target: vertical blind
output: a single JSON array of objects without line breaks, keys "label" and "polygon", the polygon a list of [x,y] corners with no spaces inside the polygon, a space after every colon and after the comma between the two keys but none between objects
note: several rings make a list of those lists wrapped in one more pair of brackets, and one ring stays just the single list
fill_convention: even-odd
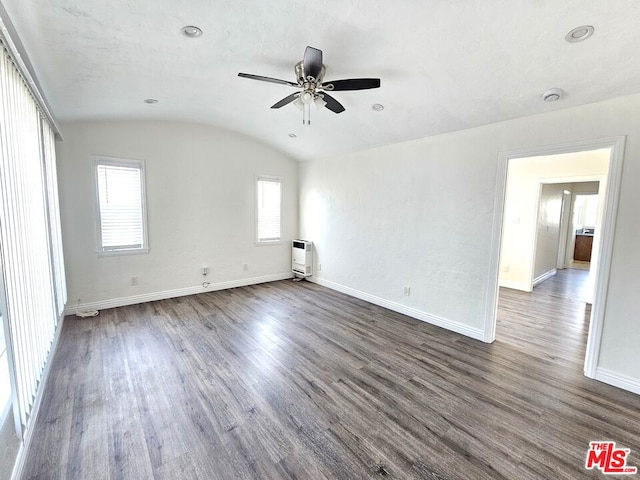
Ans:
[{"label": "vertical blind", "polygon": [[110,161],[97,160],[97,174],[99,205],[101,250],[139,249],[145,247],[144,240],[143,199],[142,184],[142,166],[132,161],[128,166],[124,161],[115,163]]},{"label": "vertical blind", "polygon": [[257,238],[258,242],[280,241],[281,236],[281,184],[280,180],[271,178],[258,178],[257,185]]},{"label": "vertical blind", "polygon": [[48,223],[51,239],[51,255],[53,270],[53,276],[56,298],[57,314],[61,315],[64,309],[67,299],[61,225],[59,203],[55,147],[55,135],[49,124],[41,119],[42,133],[42,154],[44,163],[45,185],[47,196],[48,217],[49,223]]},{"label": "vertical blind", "polygon": [[10,337],[6,338],[14,386],[14,411],[23,430],[26,426],[51,348],[60,314],[66,301],[66,295],[58,207],[54,141],[54,133],[38,107],[21,75],[6,50],[2,49],[0,59],[0,255],[4,279],[6,306]]}]

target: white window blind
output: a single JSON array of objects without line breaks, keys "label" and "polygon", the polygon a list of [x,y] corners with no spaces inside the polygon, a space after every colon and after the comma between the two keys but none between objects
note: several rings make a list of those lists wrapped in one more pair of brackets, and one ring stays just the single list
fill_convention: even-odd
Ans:
[{"label": "white window blind", "polygon": [[[64,273],[59,232],[60,228],[57,210],[57,188],[53,185],[55,168],[55,151],[52,145],[53,133],[50,126],[43,116],[27,85],[6,50],[0,50],[0,242],[6,312],[2,312],[8,323],[6,342],[16,421],[16,434],[21,435],[27,424],[49,354],[58,322],[58,314],[64,303]],[[57,306],[56,289],[59,294]]]},{"label": "white window blind", "polygon": [[280,179],[269,177],[258,177],[257,184],[257,242],[274,242],[281,240],[281,183]]},{"label": "white window blind", "polygon": [[119,160],[98,158],[96,162],[96,168],[99,210],[99,251],[106,252],[130,251],[135,250],[146,250],[146,221],[145,216],[143,163],[138,161]]},{"label": "white window blind", "polygon": [[60,217],[58,187],[56,163],[55,142],[55,136],[53,130],[43,121],[42,136],[42,151],[44,166],[50,234],[51,242],[51,252],[53,272],[57,308],[57,312],[60,316],[64,309],[67,299],[61,225]]}]

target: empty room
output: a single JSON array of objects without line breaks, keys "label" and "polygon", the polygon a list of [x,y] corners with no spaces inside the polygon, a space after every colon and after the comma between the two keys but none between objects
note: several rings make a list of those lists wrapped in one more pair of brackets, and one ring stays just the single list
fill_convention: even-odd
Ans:
[{"label": "empty room", "polygon": [[639,2],[631,1],[341,2],[112,0],[0,0],[0,480],[91,479],[557,479],[640,478],[640,274],[640,61]]}]

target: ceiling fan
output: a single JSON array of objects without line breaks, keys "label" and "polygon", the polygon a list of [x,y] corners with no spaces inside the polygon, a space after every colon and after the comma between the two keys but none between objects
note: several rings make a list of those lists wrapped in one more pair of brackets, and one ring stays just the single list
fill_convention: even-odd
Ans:
[{"label": "ceiling fan", "polygon": [[369,78],[347,79],[324,82],[326,67],[323,63],[323,55],[321,50],[307,46],[302,60],[295,65],[295,71],[297,83],[268,77],[244,73],[238,73],[240,77],[295,87],[301,90],[291,94],[274,104],[271,108],[275,109],[280,108],[292,102],[303,110],[303,124],[310,125],[310,105],[314,104],[319,108],[325,107],[337,114],[345,111],[344,106],[326,92],[371,89],[380,87],[380,78]]}]

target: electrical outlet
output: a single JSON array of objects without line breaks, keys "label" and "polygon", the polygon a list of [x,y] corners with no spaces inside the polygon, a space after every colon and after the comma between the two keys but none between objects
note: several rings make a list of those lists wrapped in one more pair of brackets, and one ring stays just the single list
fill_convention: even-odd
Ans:
[{"label": "electrical outlet", "polygon": [[131,279],[131,286],[135,286],[138,285],[138,276],[132,276]]},{"label": "electrical outlet", "polygon": [[318,271],[322,271],[322,264],[320,263],[318,263]]},{"label": "electrical outlet", "polygon": [[248,271],[248,264],[244,263],[246,264],[243,264],[243,271]]},{"label": "electrical outlet", "polygon": [[405,286],[404,289],[404,295],[406,296],[410,296],[411,292],[411,288],[409,286]]},{"label": "electrical outlet", "polygon": [[508,273],[510,271],[510,267],[509,265],[505,265],[503,268],[503,272]]}]

